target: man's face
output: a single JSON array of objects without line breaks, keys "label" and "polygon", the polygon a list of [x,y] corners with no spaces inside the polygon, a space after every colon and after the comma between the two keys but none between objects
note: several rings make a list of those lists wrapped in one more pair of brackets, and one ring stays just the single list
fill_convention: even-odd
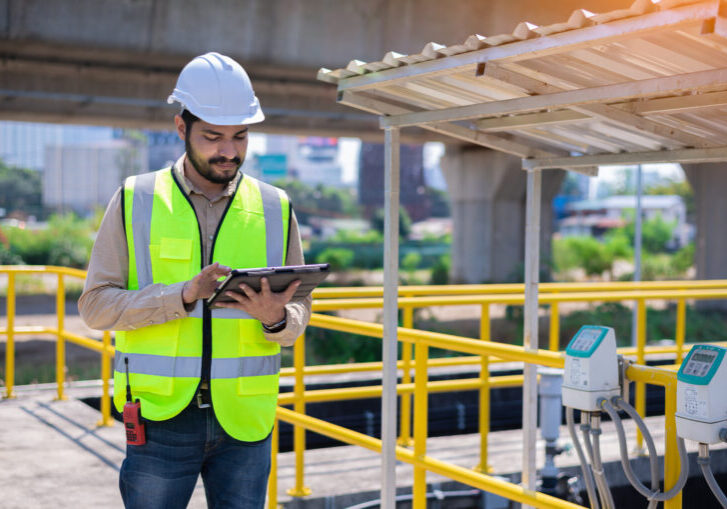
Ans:
[{"label": "man's face", "polygon": [[245,158],[248,141],[248,127],[243,125],[231,126],[218,126],[199,120],[192,123],[188,131],[180,116],[179,120],[175,119],[180,136],[184,139],[187,156],[191,164],[200,175],[212,183],[225,184],[231,181],[236,175]]}]

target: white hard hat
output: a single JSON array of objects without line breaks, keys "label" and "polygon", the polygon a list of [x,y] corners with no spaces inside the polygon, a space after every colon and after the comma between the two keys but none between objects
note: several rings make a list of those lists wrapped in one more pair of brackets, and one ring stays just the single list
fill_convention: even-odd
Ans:
[{"label": "white hard hat", "polygon": [[210,52],[195,58],[184,67],[179,76],[174,90],[167,100],[170,105],[176,101],[197,117],[213,125],[237,125],[261,122],[265,118],[248,76],[244,69],[233,59],[215,52]]}]

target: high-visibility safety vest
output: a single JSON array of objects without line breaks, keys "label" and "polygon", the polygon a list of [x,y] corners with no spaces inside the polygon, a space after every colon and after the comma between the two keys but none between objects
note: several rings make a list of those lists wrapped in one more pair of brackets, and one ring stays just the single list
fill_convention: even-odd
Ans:
[{"label": "high-visibility safety vest", "polygon": [[[226,432],[240,441],[256,441],[267,437],[273,426],[277,400],[280,363],[280,346],[263,338],[262,324],[242,311],[227,309],[208,309],[200,299],[188,317],[150,325],[134,330],[116,332],[115,380],[114,403],[120,413],[125,403],[126,359],[133,399],[140,399],[142,417],[155,421],[169,419],[179,413],[192,401],[201,378],[205,355],[208,360],[211,395],[215,415]],[[191,279],[206,265],[216,262],[235,268],[246,268],[283,265],[288,241],[290,206],[287,195],[281,190],[246,175],[242,177],[213,238],[210,260],[204,260],[200,228],[193,206],[177,181],[172,169],[167,169],[127,178],[123,191],[123,208],[129,258],[128,290],[140,290],[152,284],[172,284]]]}]

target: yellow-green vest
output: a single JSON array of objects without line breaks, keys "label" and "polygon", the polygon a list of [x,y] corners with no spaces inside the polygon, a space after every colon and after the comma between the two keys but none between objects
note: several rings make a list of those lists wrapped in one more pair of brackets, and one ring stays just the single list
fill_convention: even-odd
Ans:
[{"label": "yellow-green vest", "polygon": [[[191,401],[199,385],[203,362],[203,343],[211,344],[210,380],[212,403],[217,419],[228,434],[241,441],[256,441],[265,438],[272,429],[277,401],[280,363],[280,346],[264,338],[261,323],[243,312],[229,309],[209,309],[200,300],[187,318],[171,318],[165,323],[148,325],[135,330],[117,332],[114,383],[114,403],[120,412],[125,404],[126,358],[133,398],[141,400],[141,413],[144,418],[157,421],[169,419],[180,413]],[[216,262],[235,268],[246,268],[284,265],[288,239],[290,211],[289,200],[283,191],[246,175],[242,176],[214,237],[210,260],[203,260],[201,232],[193,206],[179,184],[171,168],[128,178],[124,185],[122,202],[129,258],[128,290],[141,290],[151,284],[168,285],[191,279],[206,265]]]}]

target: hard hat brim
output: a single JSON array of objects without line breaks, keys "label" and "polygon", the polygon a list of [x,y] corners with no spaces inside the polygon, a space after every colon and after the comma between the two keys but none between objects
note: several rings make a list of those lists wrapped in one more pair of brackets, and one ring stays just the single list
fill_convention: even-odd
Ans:
[{"label": "hard hat brim", "polygon": [[250,114],[219,115],[208,111],[208,108],[202,107],[195,104],[186,104],[193,101],[184,101],[179,91],[175,89],[174,93],[168,97],[167,102],[171,104],[178,101],[182,107],[202,120],[213,125],[244,125],[258,123],[264,121],[265,116],[256,98],[256,106],[254,109],[254,113]]}]

